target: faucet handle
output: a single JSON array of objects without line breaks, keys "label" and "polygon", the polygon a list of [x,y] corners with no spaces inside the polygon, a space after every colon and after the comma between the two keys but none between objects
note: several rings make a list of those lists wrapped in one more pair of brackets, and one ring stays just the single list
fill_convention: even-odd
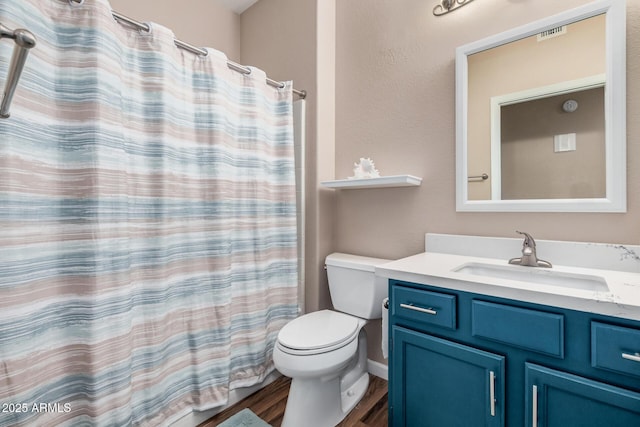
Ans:
[{"label": "faucet handle", "polygon": [[535,247],[535,241],[532,236],[528,233],[527,232],[523,232],[516,230],[515,229],[516,233],[526,236],[525,237],[523,244],[525,246]]},{"label": "faucet handle", "polygon": [[526,266],[537,267],[544,267],[551,268],[552,264],[547,261],[541,260],[537,258],[535,246],[535,241],[529,233],[523,232],[516,230],[517,233],[525,236],[522,247],[522,257],[516,258],[509,260],[509,264],[514,264]]}]

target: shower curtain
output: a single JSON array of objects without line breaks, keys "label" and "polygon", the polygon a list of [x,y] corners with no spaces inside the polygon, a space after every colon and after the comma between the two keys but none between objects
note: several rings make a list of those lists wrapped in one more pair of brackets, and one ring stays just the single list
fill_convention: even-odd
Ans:
[{"label": "shower curtain", "polygon": [[[0,22],[12,28],[27,28],[35,34],[39,44],[31,51],[12,106],[11,118],[0,121],[0,419],[0,426],[95,425],[99,426],[166,425],[193,410],[205,410],[225,403],[230,389],[258,383],[273,370],[271,355],[278,330],[297,314],[296,199],[293,143],[291,82],[279,89],[266,85],[264,72],[254,68],[249,76],[228,69],[225,55],[210,49],[206,58],[175,47],[171,31],[153,23],[149,33],[134,30],[113,20],[108,0],[87,0],[81,5],[65,0],[0,1]],[[0,84],[4,82],[13,43],[0,42]]]}]

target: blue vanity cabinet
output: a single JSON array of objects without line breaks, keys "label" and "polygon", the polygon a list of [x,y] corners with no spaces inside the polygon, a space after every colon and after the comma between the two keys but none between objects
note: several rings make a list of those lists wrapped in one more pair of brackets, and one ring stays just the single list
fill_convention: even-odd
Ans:
[{"label": "blue vanity cabinet", "polygon": [[526,420],[525,427],[621,427],[640,426],[640,393],[635,392],[600,382],[587,379],[583,377],[527,363],[525,368],[526,372],[526,413],[531,415]]},{"label": "blue vanity cabinet", "polygon": [[504,425],[504,357],[394,325],[391,332],[393,344],[394,364],[392,369],[394,376],[392,397],[396,400],[390,405],[394,408],[390,425],[395,426],[479,426],[496,427]]},{"label": "blue vanity cabinet", "polygon": [[472,426],[583,427],[588,426],[640,426],[640,322],[578,311],[391,279],[389,283],[389,425],[393,427]]}]

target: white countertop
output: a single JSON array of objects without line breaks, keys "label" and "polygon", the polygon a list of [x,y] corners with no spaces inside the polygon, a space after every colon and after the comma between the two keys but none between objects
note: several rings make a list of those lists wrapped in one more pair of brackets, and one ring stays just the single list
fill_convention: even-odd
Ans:
[{"label": "white countertop", "polygon": [[[504,298],[612,316],[640,321],[640,273],[579,267],[554,265],[552,270],[558,272],[603,277],[607,283],[610,292],[599,292],[506,279],[457,272],[453,271],[466,263],[476,263],[509,266],[507,260],[436,252],[426,252],[377,266],[375,270],[377,276],[437,287],[470,292]],[[531,267],[511,266],[520,269],[532,268],[537,269],[541,267]]]}]

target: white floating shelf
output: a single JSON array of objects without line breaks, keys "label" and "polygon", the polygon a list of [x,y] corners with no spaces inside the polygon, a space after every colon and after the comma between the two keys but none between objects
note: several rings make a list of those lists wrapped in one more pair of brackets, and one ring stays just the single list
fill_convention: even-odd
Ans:
[{"label": "white floating shelf", "polygon": [[321,185],[327,187],[337,189],[350,189],[373,188],[398,187],[417,186],[421,186],[422,178],[421,178],[410,175],[397,175],[393,176],[387,176],[375,178],[357,179],[346,179],[321,182]]}]

